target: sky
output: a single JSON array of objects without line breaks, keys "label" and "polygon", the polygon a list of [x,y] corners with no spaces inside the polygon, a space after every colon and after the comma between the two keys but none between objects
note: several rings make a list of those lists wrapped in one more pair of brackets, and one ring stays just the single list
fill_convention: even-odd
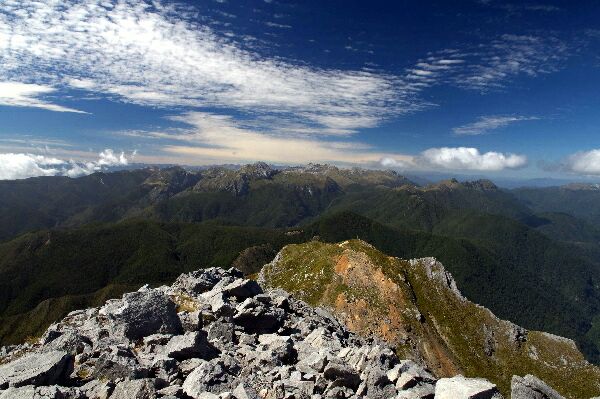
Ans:
[{"label": "sky", "polygon": [[449,1],[254,0],[150,1],[116,0],[3,0],[0,4],[0,179],[59,174],[73,177],[115,166],[137,163],[196,165],[237,164],[259,161],[280,165],[315,163],[394,169],[404,173],[426,171],[520,178],[555,177],[578,179],[600,176],[600,4],[596,1],[525,1],[473,0]]}]

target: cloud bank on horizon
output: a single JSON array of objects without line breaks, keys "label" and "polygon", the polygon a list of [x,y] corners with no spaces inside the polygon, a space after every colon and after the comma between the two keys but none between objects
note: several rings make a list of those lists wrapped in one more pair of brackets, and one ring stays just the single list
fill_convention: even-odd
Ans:
[{"label": "cloud bank on horizon", "polygon": [[[426,52],[400,68],[372,67],[344,67],[313,65],[293,58],[263,53],[253,37],[237,35],[231,30],[219,30],[217,22],[197,16],[211,7],[159,1],[108,0],[7,0],[0,4],[0,106],[18,109],[39,109],[67,115],[73,114],[93,120],[96,116],[87,97],[167,112],[167,127],[118,130],[112,133],[150,150],[145,158],[183,163],[237,163],[263,160],[275,163],[325,162],[409,169],[476,171],[493,172],[526,168],[530,163],[523,151],[497,151],[488,143],[484,151],[476,142],[432,146],[418,150],[402,148],[402,143],[387,145],[372,139],[377,132],[394,121],[440,106],[427,94],[442,87],[483,97],[506,89],[517,79],[537,79],[560,71],[581,46],[551,32],[496,33],[494,37]],[[68,162],[52,163],[61,159],[15,151],[3,154],[3,176],[81,175],[103,167],[102,160],[86,163]],[[544,120],[532,113],[490,113],[472,117],[472,121],[449,129],[447,136],[474,139],[480,136],[494,136],[512,128]],[[588,148],[564,155],[567,172],[600,175],[600,156]],[[292,31],[292,24],[269,20],[264,23],[268,29]],[[219,25],[228,26],[238,21],[235,15],[220,11],[228,21]],[[548,12],[537,7],[520,12]],[[99,129],[98,136],[106,134],[106,129]]]},{"label": "cloud bank on horizon", "polygon": [[0,180],[13,180],[44,176],[57,176],[78,177],[105,170],[110,167],[125,166],[135,157],[135,153],[131,154],[129,158],[124,152],[117,154],[111,149],[106,149],[99,153],[97,161],[78,162],[71,160],[65,160],[50,156],[21,153],[0,153]]}]

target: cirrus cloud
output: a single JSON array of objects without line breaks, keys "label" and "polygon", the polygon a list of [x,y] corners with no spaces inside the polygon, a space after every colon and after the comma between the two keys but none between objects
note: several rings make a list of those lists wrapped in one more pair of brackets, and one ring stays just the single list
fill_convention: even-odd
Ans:
[{"label": "cirrus cloud", "polygon": [[28,107],[45,109],[50,111],[61,112],[86,113],[82,111],[54,104],[40,99],[41,97],[57,91],[52,87],[36,84],[27,84],[16,82],[0,82],[0,105],[22,107]]},{"label": "cirrus cloud", "polygon": [[370,127],[391,116],[411,111],[416,106],[395,76],[359,70],[320,69],[274,58],[265,57],[247,50],[198,22],[195,14],[179,9],[172,3],[156,1],[111,0],[5,0],[0,5],[0,81],[19,81],[51,88],[79,89],[101,93],[114,99],[142,105],[164,107],[210,107],[241,112],[261,123],[261,115],[276,115],[286,127],[301,125],[312,128],[322,135],[349,135],[362,128]]},{"label": "cirrus cloud", "polygon": [[481,135],[486,134],[493,130],[505,127],[516,122],[538,120],[538,117],[514,116],[482,116],[475,122],[454,128],[453,131],[455,135]]}]

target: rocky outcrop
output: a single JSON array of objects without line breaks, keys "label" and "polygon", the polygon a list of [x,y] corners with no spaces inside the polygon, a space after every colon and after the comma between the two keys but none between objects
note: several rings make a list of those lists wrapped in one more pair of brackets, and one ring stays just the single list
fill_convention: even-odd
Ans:
[{"label": "rocky outcrop", "polygon": [[[489,309],[471,302],[461,294],[452,275],[434,258],[404,260],[388,256],[362,240],[351,240],[338,243],[311,242],[284,247],[273,261],[263,267],[259,279],[264,286],[281,288],[314,306],[322,306],[333,312],[349,330],[364,336],[375,336],[394,346],[397,354],[402,358],[414,360],[415,368],[406,367],[399,379],[398,388],[407,388],[420,380],[435,379],[423,374],[423,367],[429,368],[435,377],[441,378],[450,398],[456,396],[455,383],[463,387],[466,397],[481,397],[482,393],[475,392],[481,385],[475,381],[465,382],[457,379],[460,374],[470,377],[483,377],[493,382],[501,393],[508,395],[511,391],[511,379],[512,375],[537,375],[569,399],[588,398],[600,394],[600,369],[588,363],[572,340],[542,332],[528,330],[495,316]],[[448,381],[442,377],[455,377]]]},{"label": "rocky outcrop", "polygon": [[439,380],[436,385],[435,398],[438,399],[452,399],[456,398],[475,399],[499,399],[503,397],[498,391],[495,385],[484,379],[473,378],[468,379],[461,375],[451,378],[444,378]]},{"label": "rocky outcrop", "polygon": [[[390,346],[374,338],[362,338],[350,332],[326,310],[311,307],[278,289],[265,292],[255,281],[246,280],[238,270],[209,269],[180,276],[173,285],[156,288],[142,287],[139,291],[123,295],[122,299],[108,301],[103,307],[73,312],[60,322],[52,325],[37,343],[3,348],[0,360],[0,398],[124,398],[267,399],[291,398],[304,399],[332,398],[463,399],[497,399],[502,397],[488,380],[459,377],[438,380],[427,370],[410,360],[400,360]],[[538,398],[544,384],[528,377],[513,380],[520,399]]]},{"label": "rocky outcrop", "polygon": [[511,399],[565,399],[560,394],[550,387],[547,384],[536,377],[531,375],[526,375],[525,377],[513,376],[511,384]]}]

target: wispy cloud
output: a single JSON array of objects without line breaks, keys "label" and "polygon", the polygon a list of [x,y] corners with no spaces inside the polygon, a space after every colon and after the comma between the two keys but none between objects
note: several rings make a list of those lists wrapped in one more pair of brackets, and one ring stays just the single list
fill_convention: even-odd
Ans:
[{"label": "wispy cloud", "polygon": [[185,158],[189,164],[205,164],[217,162],[251,162],[265,159],[277,163],[296,163],[321,162],[362,164],[373,163],[386,156],[393,156],[403,160],[411,158],[398,154],[385,154],[364,143],[335,140],[328,140],[285,134],[267,134],[253,130],[237,121],[233,117],[203,112],[194,112],[172,118],[191,126],[187,129],[177,129],[166,132],[148,132],[140,134],[157,138],[179,141],[181,144],[172,144],[165,147],[165,152]]},{"label": "wispy cloud", "polygon": [[312,68],[262,56],[242,49],[232,41],[223,38],[205,26],[198,25],[195,19],[169,5],[156,1],[151,4],[130,0],[115,1],[93,0],[59,2],[51,0],[32,1],[6,0],[0,6],[0,74],[0,80],[20,81],[58,88],[74,88],[103,93],[120,100],[138,104],[162,107],[210,107],[238,111],[249,117],[277,114],[281,119],[291,119],[321,130],[324,135],[341,129],[351,133],[366,126],[360,123],[365,119],[381,121],[392,115],[410,111],[412,104],[401,85],[397,85],[393,76],[370,72]]},{"label": "wispy cloud", "polygon": [[468,90],[473,90],[484,92],[503,89],[516,79],[520,77],[534,77],[555,72],[561,69],[565,60],[570,57],[575,49],[570,47],[566,42],[549,34],[544,36],[504,34],[492,40],[473,45],[463,45],[458,48],[451,48],[432,53],[418,61],[413,67],[407,69],[404,81],[409,89],[417,93],[429,87],[440,85],[449,85]]},{"label": "wispy cloud", "polygon": [[537,12],[556,12],[561,10],[561,8],[557,6],[550,4],[539,3],[523,2],[508,3],[503,1],[483,0],[479,0],[478,3],[498,9],[504,10],[512,13],[519,12],[528,11]]},{"label": "wispy cloud", "polygon": [[503,128],[511,124],[518,122],[525,121],[538,120],[538,117],[526,116],[482,116],[475,122],[454,128],[453,129],[454,135],[481,135],[486,134],[493,130]]},{"label": "wispy cloud", "polygon": [[53,87],[36,84],[27,84],[15,82],[4,82],[0,81],[0,105],[22,107],[39,108],[57,112],[85,113],[85,112],[71,108],[58,105],[52,103],[44,100],[41,97],[48,95],[56,91]]},{"label": "wispy cloud", "polygon": [[464,88],[485,91],[502,88],[509,82],[520,76],[526,76],[533,77],[558,71],[562,66],[562,62],[570,56],[570,50],[568,45],[560,39],[550,36],[542,37],[538,36],[505,34],[493,41],[489,45],[478,48],[468,54],[469,62],[463,73],[456,76],[454,80],[457,85]]},{"label": "wispy cloud", "polygon": [[286,29],[290,29],[293,27],[290,25],[284,24],[268,21],[264,24],[270,27]]},{"label": "wispy cloud", "polygon": [[7,180],[22,179],[31,177],[48,176],[63,176],[76,177],[93,173],[109,167],[128,165],[130,158],[135,157],[135,151],[129,159],[124,153],[116,154],[112,149],[106,149],[98,154],[98,159],[95,161],[81,162],[69,161],[45,155],[39,155],[28,153],[0,153],[0,180]]},{"label": "wispy cloud", "polygon": [[[552,37],[504,35],[491,42],[430,53],[397,76],[372,70],[322,69],[262,54],[246,40],[231,33],[223,35],[210,28],[210,22],[197,18],[198,10],[181,9],[174,2],[121,0],[4,0],[0,5],[0,82],[13,89],[0,93],[0,105],[34,106],[60,112],[82,112],[53,103],[48,96],[66,90],[81,90],[119,101],[154,107],[164,107],[180,113],[179,119],[193,127],[163,132],[137,132],[152,138],[179,141],[163,144],[168,154],[186,154],[190,157],[240,161],[260,159],[288,162],[318,161],[367,162],[387,157],[398,160],[403,155],[383,153],[349,137],[364,129],[377,127],[390,118],[420,110],[428,106],[422,94],[427,89],[440,84],[485,91],[502,88],[518,76],[536,76],[558,70],[570,51],[564,42]],[[517,120],[481,121],[455,129],[455,134],[481,134]],[[503,155],[474,154],[473,159],[500,159]],[[488,165],[494,162],[465,161],[463,165]],[[506,160],[495,164],[512,165],[514,158]],[[211,112],[188,112],[207,109]]]}]

